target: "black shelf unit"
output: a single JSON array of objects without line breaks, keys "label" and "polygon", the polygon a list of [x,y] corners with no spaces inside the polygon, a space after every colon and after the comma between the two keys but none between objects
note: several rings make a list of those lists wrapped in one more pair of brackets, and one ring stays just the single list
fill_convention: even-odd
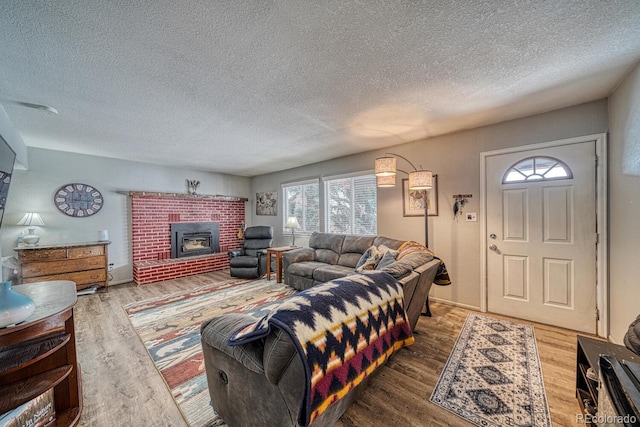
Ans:
[{"label": "black shelf unit", "polygon": [[[611,355],[617,358],[636,362],[640,362],[640,357],[623,346],[610,343],[605,340],[583,336],[577,336],[577,343],[576,387],[576,397],[583,413],[594,415],[598,404],[598,380],[587,377],[587,371],[591,368],[594,373],[593,377],[599,378],[599,357],[603,354]],[[586,423],[589,425],[596,425],[591,423]]]}]

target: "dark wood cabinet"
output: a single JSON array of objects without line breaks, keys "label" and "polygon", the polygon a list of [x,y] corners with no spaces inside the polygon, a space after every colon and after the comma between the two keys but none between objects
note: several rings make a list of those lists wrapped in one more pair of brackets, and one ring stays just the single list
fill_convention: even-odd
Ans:
[{"label": "dark wood cabinet", "polygon": [[[610,343],[604,340],[583,336],[577,336],[576,395],[584,415],[585,414],[595,415],[598,404],[598,391],[600,374],[599,370],[599,361],[600,355],[605,354],[614,356],[619,359],[640,362],[640,357],[623,346]],[[587,423],[590,425],[596,425],[592,423]]]},{"label": "dark wood cabinet", "polygon": [[55,426],[74,426],[78,423],[82,409],[82,394],[80,369],[77,361],[73,309],[76,302],[76,291],[74,283],[70,281],[56,281],[15,286],[13,289],[28,296],[35,302],[36,308],[33,314],[23,322],[15,326],[0,329],[0,415],[10,411],[52,389],[55,409]]}]

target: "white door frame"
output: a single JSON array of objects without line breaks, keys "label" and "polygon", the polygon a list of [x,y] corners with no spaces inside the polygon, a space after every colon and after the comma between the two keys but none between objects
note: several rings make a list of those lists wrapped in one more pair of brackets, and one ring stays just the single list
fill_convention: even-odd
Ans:
[{"label": "white door frame", "polygon": [[480,308],[482,312],[486,312],[488,304],[487,251],[487,217],[486,194],[487,190],[486,175],[486,159],[490,156],[552,147],[591,141],[595,141],[597,158],[596,173],[596,189],[597,193],[596,208],[596,223],[598,234],[598,240],[596,250],[596,304],[599,315],[597,323],[597,336],[608,337],[609,333],[609,306],[608,255],[609,251],[608,236],[608,205],[607,182],[608,169],[607,152],[607,133],[601,133],[529,145],[508,148],[480,153],[480,211],[482,216],[481,239],[481,295]]}]

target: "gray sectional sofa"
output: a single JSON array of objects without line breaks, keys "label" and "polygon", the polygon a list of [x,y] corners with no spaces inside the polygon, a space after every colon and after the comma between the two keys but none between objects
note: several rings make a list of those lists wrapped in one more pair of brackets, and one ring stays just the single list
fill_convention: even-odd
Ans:
[{"label": "gray sectional sofa", "polygon": [[[212,406],[230,426],[298,426],[305,386],[305,369],[290,335],[274,326],[265,338],[238,346],[229,345],[229,339],[240,329],[254,323],[256,319],[246,314],[238,313],[227,313],[204,322],[201,327],[201,335],[206,374]],[[362,261],[363,255],[370,247],[383,245],[391,249],[400,248],[404,241],[382,237],[370,236],[366,237],[338,234],[314,233],[311,237],[308,248],[297,249],[284,254],[285,283],[301,291],[320,283],[351,275]],[[415,327],[441,262],[424,252],[415,252],[385,266],[382,270],[394,276],[402,286],[405,310],[412,329]],[[312,427],[331,426],[336,422],[371,379],[371,374],[312,422]]]},{"label": "gray sectional sofa", "polygon": [[[383,245],[391,249],[397,250],[406,241],[380,236],[366,236],[326,233],[315,232],[310,236],[309,247],[293,250],[283,254],[283,260],[284,282],[289,285],[299,290],[304,290],[321,283],[356,273],[356,268],[364,253],[372,246],[379,247]],[[380,269],[395,277],[403,285],[405,307],[412,329],[416,326],[433,282],[439,267],[439,259],[434,259],[432,255],[417,251]]]}]

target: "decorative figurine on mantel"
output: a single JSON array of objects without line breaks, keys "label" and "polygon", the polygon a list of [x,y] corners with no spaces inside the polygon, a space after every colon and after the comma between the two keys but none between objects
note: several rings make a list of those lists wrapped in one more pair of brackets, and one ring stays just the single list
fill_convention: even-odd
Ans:
[{"label": "decorative figurine on mantel", "polygon": [[196,195],[196,192],[200,184],[200,181],[198,180],[187,180],[188,189],[188,193],[192,195]]}]

